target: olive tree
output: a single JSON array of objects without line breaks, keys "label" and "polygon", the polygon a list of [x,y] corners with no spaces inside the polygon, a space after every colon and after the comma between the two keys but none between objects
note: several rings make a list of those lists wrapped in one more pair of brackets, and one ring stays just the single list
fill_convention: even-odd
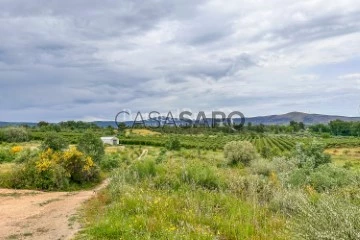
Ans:
[{"label": "olive tree", "polygon": [[79,140],[78,149],[82,152],[91,157],[96,163],[100,163],[103,158],[105,154],[105,150],[104,145],[100,138],[101,137],[96,136],[93,132],[87,131],[89,132],[84,133],[80,139]]},{"label": "olive tree", "polygon": [[232,141],[228,143],[227,143],[224,148],[224,155],[225,157],[231,165],[235,165],[240,163],[244,165],[249,165],[250,162],[254,160],[259,158],[259,154],[257,152],[255,148],[250,142],[246,141]]},{"label": "olive tree", "polygon": [[43,150],[50,149],[54,150],[55,151],[59,151],[68,147],[68,145],[65,139],[61,136],[55,132],[48,132],[46,134],[42,144],[41,147]]},{"label": "olive tree", "polygon": [[5,128],[3,131],[3,137],[6,142],[25,142],[29,140],[29,135],[26,129],[25,128],[17,127],[11,127],[9,128]]}]

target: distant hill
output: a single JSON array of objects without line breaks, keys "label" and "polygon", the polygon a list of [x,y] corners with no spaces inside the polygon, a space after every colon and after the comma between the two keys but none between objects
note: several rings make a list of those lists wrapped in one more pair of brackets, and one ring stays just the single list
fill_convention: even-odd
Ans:
[{"label": "distant hill", "polygon": [[246,118],[246,122],[250,122],[254,125],[262,124],[267,125],[282,125],[289,124],[290,121],[302,122],[307,125],[309,125],[321,123],[329,123],[329,122],[334,120],[351,121],[360,121],[360,117],[351,117],[331,115],[314,114],[310,114],[299,112],[291,112],[286,114],[278,115],[263,116],[248,118]]},{"label": "distant hill", "polygon": [[[328,123],[331,121],[339,119],[345,121],[360,121],[360,117],[351,117],[331,115],[314,114],[310,114],[299,112],[291,112],[284,114],[280,115],[276,115],[262,116],[246,118],[245,124],[250,122],[254,125],[264,124],[265,125],[287,125],[291,121],[302,122],[307,125],[310,125],[320,123]],[[22,126],[20,125],[36,126],[37,123],[25,122],[0,122],[0,127],[7,126]],[[100,127],[105,127],[109,126],[116,127],[115,121],[96,121],[92,123],[94,123]],[[145,120],[146,124],[150,126],[154,126],[155,122],[147,120]],[[133,122],[129,121],[125,123],[127,126],[131,126]],[[179,124],[180,120],[176,119],[176,123]],[[235,119],[235,123],[239,121],[239,119]],[[211,118],[207,120],[211,123]],[[164,119],[161,120],[164,121]]]},{"label": "distant hill", "polygon": [[11,126],[19,126],[26,125],[32,127],[32,126],[36,126],[37,124],[38,123],[24,122],[0,122],[0,127]]}]

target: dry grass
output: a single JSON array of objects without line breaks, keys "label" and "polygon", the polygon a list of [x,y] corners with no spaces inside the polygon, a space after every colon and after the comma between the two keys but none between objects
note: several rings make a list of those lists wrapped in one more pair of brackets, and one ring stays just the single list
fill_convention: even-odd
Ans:
[{"label": "dry grass", "polygon": [[106,146],[105,150],[106,154],[119,152],[120,150],[120,152],[124,150],[126,148],[123,146]]},{"label": "dry grass", "polygon": [[41,142],[34,141],[34,143],[32,140],[31,142],[27,142],[15,144],[24,148],[27,148],[31,150],[38,149],[40,147],[41,143]]},{"label": "dry grass", "polygon": [[325,152],[331,155],[332,159],[334,164],[338,166],[343,166],[348,163],[354,164],[360,166],[360,147],[355,147],[357,148],[330,148],[325,150]]},{"label": "dry grass", "polygon": [[[161,135],[161,133],[149,130],[150,129],[132,129],[131,133],[134,134],[144,136],[159,135]],[[126,130],[126,135],[129,135],[130,134],[130,130]]]},{"label": "dry grass", "polygon": [[10,172],[14,167],[17,164],[13,163],[2,163],[4,164],[0,164],[0,175],[3,174]]}]

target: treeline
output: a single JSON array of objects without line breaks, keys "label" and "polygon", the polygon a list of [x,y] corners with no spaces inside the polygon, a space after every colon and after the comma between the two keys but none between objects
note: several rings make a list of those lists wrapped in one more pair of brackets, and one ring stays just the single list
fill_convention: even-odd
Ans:
[{"label": "treeline", "polygon": [[[234,126],[234,128],[226,126],[209,127],[207,126],[196,126],[192,127],[188,126],[177,127],[171,126],[166,126],[157,128],[153,128],[149,127],[149,129],[162,133],[187,134],[199,134],[224,133],[267,133],[273,133],[277,134],[284,133],[294,133],[306,130],[305,124],[301,122],[292,121],[287,125],[263,125],[265,124],[254,125],[250,122],[243,126]],[[124,127],[119,131],[122,132],[126,128]]]},{"label": "treeline", "polygon": [[223,132],[224,133],[235,133],[233,134],[242,133],[253,133],[260,134],[264,133],[281,134],[289,134],[303,132],[308,132],[318,134],[325,136],[353,136],[360,137],[360,122],[348,122],[340,120],[335,120],[327,124],[322,124],[306,125],[302,122],[291,121],[288,125],[266,125],[262,124],[254,125],[250,122],[239,128],[238,126],[236,129],[228,127],[169,127],[169,126],[157,128],[151,128],[149,129],[163,133],[190,134],[207,134]]},{"label": "treeline", "polygon": [[322,133],[329,134],[337,136],[355,136],[359,137],[360,135],[360,122],[347,122],[339,120],[334,120],[336,121],[332,121],[328,124],[317,124],[309,126],[309,128],[312,132],[317,133]]},{"label": "treeline", "polygon": [[52,132],[56,132],[60,136],[64,138],[70,144],[75,144],[79,141],[80,135],[86,131],[90,131],[97,135],[97,136],[108,135],[112,136],[117,134],[117,131],[113,127],[109,126],[104,128],[100,127],[93,123],[89,123],[80,121],[73,121],[61,122],[57,124],[50,123],[42,121],[35,126],[29,126],[25,125],[21,126],[1,127],[0,130],[0,142],[24,142],[33,140],[37,140],[41,141],[45,138],[47,133]]},{"label": "treeline", "polygon": [[[105,128],[100,127],[94,123],[85,122],[81,121],[65,121],[58,123],[49,123],[44,121],[40,121],[36,126],[30,128],[42,131],[54,131],[58,132],[63,131],[81,131],[91,129],[96,130],[100,130]],[[109,128],[114,129],[110,126],[106,127]],[[27,128],[29,127],[23,126]]]}]

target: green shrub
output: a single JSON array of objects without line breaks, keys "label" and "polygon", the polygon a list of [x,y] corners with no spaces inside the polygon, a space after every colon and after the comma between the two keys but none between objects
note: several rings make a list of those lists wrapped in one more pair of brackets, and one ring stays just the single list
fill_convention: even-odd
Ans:
[{"label": "green shrub", "polygon": [[288,181],[289,184],[294,187],[298,187],[308,185],[310,184],[310,173],[309,169],[301,168],[297,168],[299,169],[295,169],[290,175]]},{"label": "green shrub", "polygon": [[298,210],[299,201],[307,201],[308,199],[307,195],[304,191],[300,191],[297,189],[281,189],[283,190],[275,191],[272,198],[269,203],[269,208],[274,212],[278,212],[283,214],[287,216],[292,216],[296,214],[299,209]]},{"label": "green shrub", "polygon": [[95,135],[94,133],[90,132],[86,132],[79,140],[78,149],[82,152],[91,157],[94,162],[99,163],[100,163],[103,158],[105,155],[105,149],[103,143],[100,138]]},{"label": "green shrub", "polygon": [[10,127],[2,130],[3,133],[2,134],[5,142],[25,142],[29,140],[29,136],[28,132],[25,128],[15,127]]},{"label": "green shrub", "polygon": [[13,160],[14,157],[13,154],[11,154],[10,150],[6,148],[0,148],[0,164],[2,163],[14,161]]},{"label": "green shrub", "polygon": [[156,158],[156,163],[160,163],[164,161],[162,160],[165,160],[166,156],[166,150],[165,148],[161,148],[159,153],[157,157]]},{"label": "green shrub", "polygon": [[256,159],[250,163],[250,168],[251,172],[257,174],[266,176],[270,176],[271,172],[274,172],[275,170],[273,165],[271,161],[270,160],[262,159]]},{"label": "green shrub", "polygon": [[331,158],[329,154],[324,153],[325,147],[324,145],[317,142],[313,142],[307,145],[303,144],[299,144],[296,146],[296,150],[294,154],[295,159],[297,159],[299,167],[312,168],[316,168],[322,164],[326,164],[331,162]]},{"label": "green shrub", "polygon": [[15,154],[15,157],[14,162],[17,163],[22,163],[26,162],[31,159],[35,157],[39,154],[39,151],[37,150],[31,150],[27,148],[19,152],[20,153]]},{"label": "green shrub", "polygon": [[129,181],[133,181],[142,180],[142,179],[156,176],[156,165],[154,161],[149,159],[144,159],[146,160],[140,160],[136,161],[131,165],[127,174],[127,178]]},{"label": "green shrub", "polygon": [[260,149],[260,155],[265,158],[271,158],[272,156],[272,150],[269,146],[265,145],[266,146],[262,146]]},{"label": "green shrub", "polygon": [[171,138],[166,141],[165,145],[166,149],[171,150],[180,150],[181,146],[180,141],[176,138],[171,137]]},{"label": "green shrub", "polygon": [[[54,152],[53,150],[49,149],[38,154],[30,152],[26,160],[20,160],[24,163],[18,166],[11,172],[6,174],[7,181],[1,184],[6,184],[12,188],[21,188],[49,190],[66,190],[69,186],[70,183],[76,183],[93,182],[98,181],[100,177],[98,169],[90,157],[85,155],[74,148],[72,148],[64,152]],[[27,151],[23,151],[25,155]]]},{"label": "green shrub", "polygon": [[207,166],[197,165],[190,165],[181,171],[181,175],[180,176],[183,182],[189,184],[193,184],[212,190],[221,188],[223,184],[223,182],[213,169]]},{"label": "green shrub", "polygon": [[108,171],[119,167],[120,166],[120,162],[121,158],[120,154],[116,153],[112,153],[108,155],[100,162],[100,165],[101,169]]},{"label": "green shrub", "polygon": [[229,164],[235,165],[240,163],[244,165],[249,165],[251,161],[252,161],[258,158],[259,156],[256,150],[256,149],[250,142],[246,141],[232,141],[228,143],[227,143],[224,148],[224,155],[227,160],[228,160]]},{"label": "green shrub", "polygon": [[322,196],[319,201],[314,202],[309,199],[305,199],[301,201],[296,202],[296,213],[291,223],[291,230],[294,235],[294,239],[314,240],[343,239],[359,239],[360,235],[360,207],[345,200],[330,196]]},{"label": "green shrub", "polygon": [[313,170],[314,169],[301,168],[294,170],[290,176],[289,183],[293,186],[304,186],[308,185],[313,187],[316,191],[322,192],[336,189],[350,185],[354,183],[355,175],[349,170],[329,165],[322,165],[317,168]]},{"label": "green shrub", "polygon": [[287,175],[297,168],[297,163],[295,159],[294,158],[278,157],[274,157],[271,162],[274,168],[274,170],[279,174],[277,175],[283,174]]},{"label": "green shrub", "polygon": [[68,145],[63,137],[58,134],[59,133],[53,132],[47,132],[45,136],[41,146],[42,151],[43,150],[45,150],[49,148],[55,151],[59,151],[68,147]]},{"label": "green shrub", "polygon": [[260,175],[255,175],[237,176],[237,175],[232,177],[230,182],[228,184],[228,189],[233,193],[240,197],[239,199],[245,199],[251,202],[266,203],[270,201],[275,191],[274,183],[268,180],[270,178]]},{"label": "green shrub", "polygon": [[92,159],[92,157],[85,154],[81,152],[75,148],[71,148],[64,152],[61,157],[60,163],[66,170],[70,177],[71,181],[78,183],[91,182],[95,182],[99,180],[100,176],[99,170],[97,166]]},{"label": "green shrub", "polygon": [[22,168],[15,169],[11,175],[11,188],[23,188],[49,190],[64,190],[68,188],[69,184],[69,180],[68,175],[63,167],[59,165],[54,163],[49,165],[46,169],[39,170],[37,166],[37,159],[31,159],[26,162]]},{"label": "green shrub", "polygon": [[317,191],[325,191],[334,189],[347,186],[350,185],[355,178],[354,174],[350,171],[343,168],[341,168],[329,165],[323,165],[319,167],[318,168],[318,169],[310,174],[310,185],[314,187]]},{"label": "green shrub", "polygon": [[6,141],[6,139],[5,134],[3,129],[0,129],[0,142]]}]

